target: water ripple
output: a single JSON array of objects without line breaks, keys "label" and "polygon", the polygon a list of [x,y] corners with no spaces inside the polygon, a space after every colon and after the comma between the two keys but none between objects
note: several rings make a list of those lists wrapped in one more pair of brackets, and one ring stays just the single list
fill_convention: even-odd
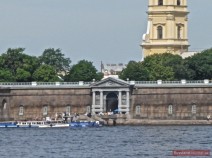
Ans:
[{"label": "water ripple", "polygon": [[170,157],[172,150],[189,149],[202,149],[209,150],[211,149],[212,139],[210,132],[212,128],[211,126],[118,126],[114,127],[91,128],[57,129],[0,129],[0,158],[48,158],[46,157],[54,158],[100,158],[98,157],[107,158],[109,157],[114,158],[163,158]]}]

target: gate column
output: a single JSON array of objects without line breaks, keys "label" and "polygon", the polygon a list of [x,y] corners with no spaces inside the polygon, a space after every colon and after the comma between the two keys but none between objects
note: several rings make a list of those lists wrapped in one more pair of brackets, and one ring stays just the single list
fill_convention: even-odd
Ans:
[{"label": "gate column", "polygon": [[127,105],[126,109],[127,107],[126,112],[127,113],[129,113],[129,104],[130,106],[129,101],[129,91],[126,92],[127,95],[126,98],[127,96],[126,101],[126,107]]},{"label": "gate column", "polygon": [[120,108],[122,104],[121,105],[122,100],[122,96],[121,98],[122,94],[122,91],[119,91],[118,102],[118,109],[120,110],[122,108]]},{"label": "gate column", "polygon": [[100,91],[100,109],[102,113],[103,111],[103,98],[104,100],[103,95],[103,91]]}]

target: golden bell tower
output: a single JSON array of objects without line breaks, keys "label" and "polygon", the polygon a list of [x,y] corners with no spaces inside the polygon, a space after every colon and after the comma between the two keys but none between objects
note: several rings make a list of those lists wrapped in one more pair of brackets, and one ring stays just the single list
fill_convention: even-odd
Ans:
[{"label": "golden bell tower", "polygon": [[148,17],[148,21],[147,30],[146,34],[143,35],[141,46],[143,50],[143,58],[149,55],[155,54],[166,53],[166,52],[180,55],[182,53],[188,51],[189,44],[188,43],[188,30],[187,32],[188,26],[188,20],[187,16],[189,12],[188,13],[187,6],[187,0],[149,0],[148,13],[147,11]]}]

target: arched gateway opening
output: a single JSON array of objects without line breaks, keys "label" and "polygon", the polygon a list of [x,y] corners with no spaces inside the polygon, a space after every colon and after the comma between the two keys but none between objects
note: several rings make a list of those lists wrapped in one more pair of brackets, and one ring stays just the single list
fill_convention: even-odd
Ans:
[{"label": "arched gateway opening", "polygon": [[7,118],[7,102],[4,98],[0,106],[0,118],[1,122],[2,120],[6,120]]},{"label": "arched gateway opening", "polygon": [[108,93],[106,97],[106,112],[111,112],[117,109],[118,109],[118,99],[117,95],[113,92],[109,93]]}]

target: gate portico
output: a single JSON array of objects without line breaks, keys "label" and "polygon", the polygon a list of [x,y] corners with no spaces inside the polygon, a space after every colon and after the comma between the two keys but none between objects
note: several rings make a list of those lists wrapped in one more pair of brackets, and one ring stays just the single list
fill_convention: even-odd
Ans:
[{"label": "gate portico", "polygon": [[[96,83],[95,83],[91,86],[92,90],[92,113],[96,113],[103,112],[103,113],[111,111],[118,109],[119,112],[124,113],[129,113],[130,105],[130,95],[129,97],[130,91],[130,84],[125,81],[118,79],[112,78],[108,78]],[[112,103],[110,103],[114,105],[110,105],[109,100],[109,95],[110,97],[113,93],[114,102]]]}]

